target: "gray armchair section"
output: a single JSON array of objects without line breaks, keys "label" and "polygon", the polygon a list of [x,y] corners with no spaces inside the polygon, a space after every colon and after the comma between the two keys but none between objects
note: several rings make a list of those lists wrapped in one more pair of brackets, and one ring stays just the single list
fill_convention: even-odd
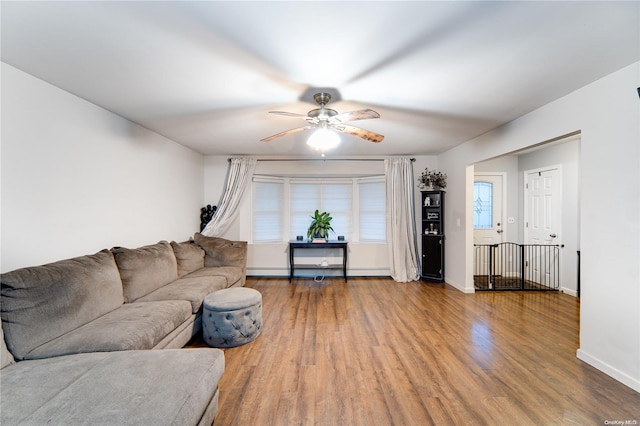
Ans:
[{"label": "gray armchair section", "polygon": [[[201,330],[202,305],[205,296],[217,290],[244,285],[246,268],[246,243],[195,235],[192,242],[162,242],[134,249],[118,247],[93,254],[1,274],[0,313],[2,321],[1,424],[37,424],[49,422],[63,424],[210,424],[217,411],[217,387],[224,368],[223,352],[213,349],[180,349]],[[168,349],[150,352],[146,349]]]}]

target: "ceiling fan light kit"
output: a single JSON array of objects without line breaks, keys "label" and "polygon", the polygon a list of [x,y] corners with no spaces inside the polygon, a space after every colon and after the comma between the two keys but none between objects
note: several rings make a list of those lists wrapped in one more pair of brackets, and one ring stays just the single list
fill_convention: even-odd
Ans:
[{"label": "ceiling fan light kit", "polygon": [[332,149],[336,147],[340,144],[341,140],[339,135],[335,132],[327,128],[319,128],[309,137],[306,143],[311,147],[322,154],[324,157],[324,152],[328,150]]},{"label": "ceiling fan light kit", "polygon": [[297,117],[305,119],[310,125],[291,129],[260,140],[264,142],[268,142],[279,137],[298,132],[311,129],[317,129],[307,140],[308,145],[318,151],[324,156],[324,152],[334,148],[339,144],[341,140],[338,132],[344,133],[364,139],[371,142],[378,143],[384,139],[383,135],[363,129],[341,123],[359,120],[379,118],[380,116],[377,112],[370,109],[366,109],[342,113],[338,113],[336,110],[324,107],[331,101],[331,94],[323,92],[314,94],[314,100],[320,107],[309,111],[306,115],[288,112],[278,111],[270,111],[270,113],[280,115]]}]

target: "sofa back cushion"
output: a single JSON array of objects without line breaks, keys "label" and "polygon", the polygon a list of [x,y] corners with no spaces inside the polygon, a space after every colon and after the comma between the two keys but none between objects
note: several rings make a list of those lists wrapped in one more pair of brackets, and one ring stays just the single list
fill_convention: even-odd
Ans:
[{"label": "sofa back cushion", "polygon": [[243,241],[233,241],[221,238],[205,236],[197,232],[194,236],[194,242],[205,250],[205,267],[228,266],[236,266],[242,268],[246,273],[247,242]]},{"label": "sofa back cushion", "polygon": [[134,249],[118,247],[112,249],[120,274],[122,281],[125,302],[132,302],[177,279],[177,262],[171,245],[164,240],[159,243]]},{"label": "sofa back cushion", "polygon": [[1,316],[7,346],[16,359],[21,360],[33,349],[81,326],[121,306],[123,302],[123,291],[119,273],[112,254],[107,249],[95,254],[60,261],[40,266],[25,268],[6,273],[1,275]]},{"label": "sofa back cushion", "polygon": [[204,267],[204,260],[205,254],[204,250],[197,245],[191,242],[186,242],[178,243],[172,240],[171,245],[177,261],[177,272],[179,278]]}]

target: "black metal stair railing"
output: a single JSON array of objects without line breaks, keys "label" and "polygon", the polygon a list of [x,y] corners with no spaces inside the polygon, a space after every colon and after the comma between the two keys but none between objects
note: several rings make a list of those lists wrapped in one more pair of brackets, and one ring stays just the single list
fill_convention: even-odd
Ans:
[{"label": "black metal stair railing", "polygon": [[539,291],[558,290],[560,286],[559,261],[560,245],[522,244],[508,242],[496,244],[474,244],[474,286],[476,290],[530,290]]}]

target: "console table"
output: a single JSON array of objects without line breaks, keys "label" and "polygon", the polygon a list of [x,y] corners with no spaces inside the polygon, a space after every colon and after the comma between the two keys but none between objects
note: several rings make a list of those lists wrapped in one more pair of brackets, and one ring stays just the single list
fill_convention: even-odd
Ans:
[{"label": "console table", "polygon": [[[342,269],[344,279],[347,283],[347,260],[348,252],[347,247],[348,243],[345,241],[329,241],[325,243],[316,243],[300,241],[290,241],[289,246],[289,281],[291,282],[293,278],[295,269]],[[342,264],[329,264],[325,266],[314,264],[295,264],[294,255],[295,250],[304,249],[333,249],[335,248],[342,249]]]}]

